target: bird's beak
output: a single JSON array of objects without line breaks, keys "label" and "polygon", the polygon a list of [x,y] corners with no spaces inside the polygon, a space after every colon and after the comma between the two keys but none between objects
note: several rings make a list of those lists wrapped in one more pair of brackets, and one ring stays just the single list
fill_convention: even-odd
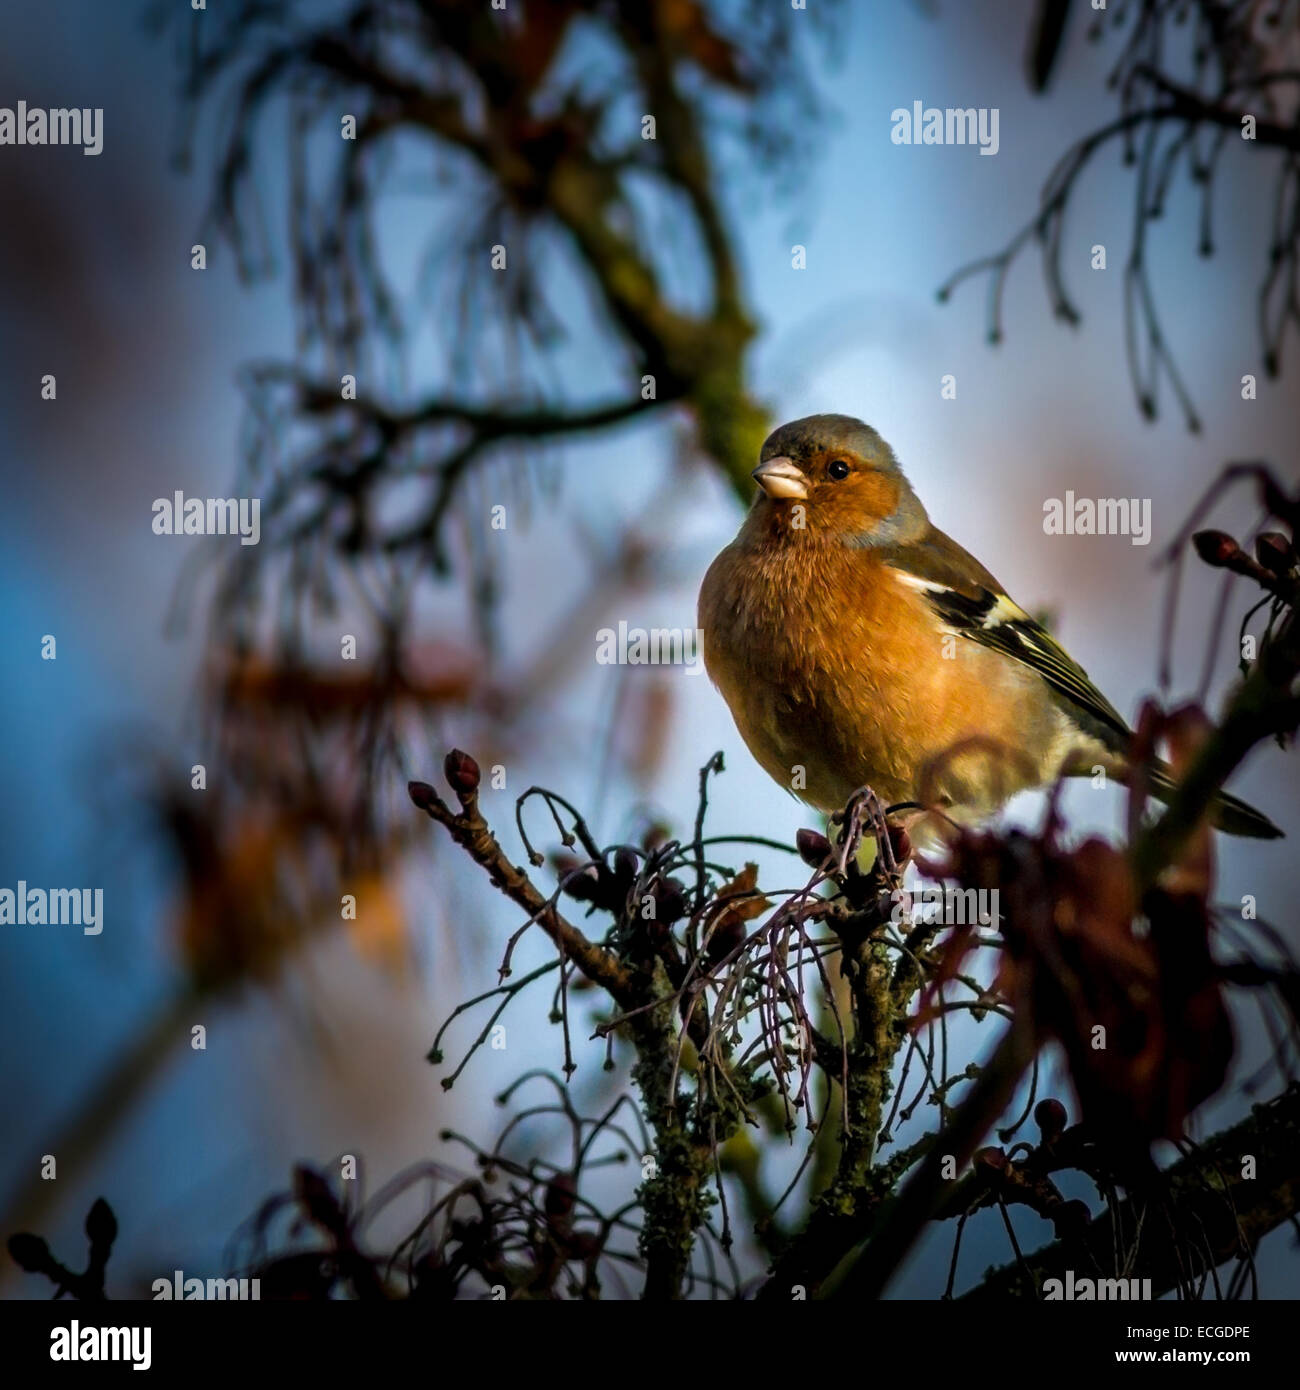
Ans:
[{"label": "bird's beak", "polygon": [[788,457],[774,457],[759,465],[751,475],[759,484],[768,497],[776,499],[806,499],[808,495],[808,478]]}]

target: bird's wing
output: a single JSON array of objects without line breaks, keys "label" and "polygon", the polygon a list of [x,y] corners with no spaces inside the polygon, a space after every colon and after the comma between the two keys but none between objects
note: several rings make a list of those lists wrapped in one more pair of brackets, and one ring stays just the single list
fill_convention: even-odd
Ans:
[{"label": "bird's wing", "polygon": [[1039,675],[1076,720],[1082,713],[1084,727],[1101,735],[1110,744],[1117,736],[1126,743],[1131,733],[1124,719],[1091,681],[1084,670],[1043,627],[1008,597],[998,582],[983,566],[943,532],[932,526],[921,540],[886,553],[882,558],[906,584],[923,594],[945,625],[953,631],[1021,663]]}]

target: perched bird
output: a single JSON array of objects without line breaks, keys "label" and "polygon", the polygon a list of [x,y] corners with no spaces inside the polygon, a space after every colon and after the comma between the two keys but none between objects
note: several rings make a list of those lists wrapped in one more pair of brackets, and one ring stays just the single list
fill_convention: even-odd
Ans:
[{"label": "perched bird", "polygon": [[[1008,596],[985,567],[931,523],[889,446],[876,431],[853,417],[818,414],[783,425],[766,439],[753,475],[762,490],[735,540],[713,560],[698,598],[705,662],[752,754],[773,778],[824,812],[842,808],[855,790],[868,785],[888,805],[938,806],[956,821],[984,817],[1017,792],[1101,767],[1116,780],[1126,780],[1131,732],[1126,722],[1058,643]],[[1282,834],[1266,816],[1225,793],[1212,807],[1214,824],[1231,834],[1269,838]],[[1164,769],[1155,768],[1148,784],[1153,795],[1166,797],[1172,786]]]}]

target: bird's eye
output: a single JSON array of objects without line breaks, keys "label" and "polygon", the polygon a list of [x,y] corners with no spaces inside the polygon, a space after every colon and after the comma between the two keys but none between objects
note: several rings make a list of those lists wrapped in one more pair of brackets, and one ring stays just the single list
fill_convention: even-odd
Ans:
[{"label": "bird's eye", "polygon": [[828,472],[831,479],[836,480],[842,480],[848,476],[851,470],[848,462],[842,459],[837,459],[830,462]]}]

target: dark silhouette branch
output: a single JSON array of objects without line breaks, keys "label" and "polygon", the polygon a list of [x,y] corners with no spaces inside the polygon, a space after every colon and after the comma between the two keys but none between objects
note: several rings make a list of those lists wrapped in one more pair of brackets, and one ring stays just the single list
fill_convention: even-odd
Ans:
[{"label": "dark silhouette branch", "polygon": [[[1176,172],[1183,166],[1199,200],[1198,250],[1204,258],[1213,255],[1213,196],[1224,150],[1235,137],[1243,145],[1281,155],[1275,182],[1275,214],[1259,291],[1260,344],[1267,376],[1279,373],[1283,340],[1289,328],[1300,328],[1300,215],[1300,119],[1294,113],[1300,75],[1291,65],[1284,42],[1288,35],[1280,8],[1270,27],[1253,4],[1226,7],[1214,0],[1133,0],[1114,16],[1133,23],[1106,85],[1118,94],[1119,115],[1070,147],[1046,180],[1036,213],[1000,252],[963,266],[939,289],[941,301],[972,274],[989,275],[989,338],[996,344],[1003,336],[1002,297],[1010,268],[1032,239],[1040,248],[1052,309],[1063,322],[1078,324],[1081,314],[1065,283],[1064,240],[1066,216],[1086,167],[1101,149],[1120,144],[1125,163],[1135,167],[1134,230],[1123,278],[1126,350],[1138,405],[1145,417],[1154,418],[1162,379],[1172,388],[1191,430],[1201,426],[1157,313],[1149,244],[1150,225],[1163,215]],[[1166,67],[1186,46],[1170,32],[1190,17],[1192,36],[1189,82]],[[1294,107],[1290,123],[1278,118],[1278,97]],[[1099,40],[1106,31],[1105,16],[1098,15],[1089,36]],[[1061,31],[1053,27],[1048,63],[1054,62]]]},{"label": "dark silhouette branch", "polygon": [[[1155,1299],[1175,1289],[1190,1297],[1213,1281],[1214,1268],[1231,1259],[1249,1260],[1265,1235],[1300,1216],[1300,1173],[1294,1159],[1300,1148],[1300,1087],[1293,1085],[1271,1101],[1254,1107],[1249,1117],[1198,1146],[1187,1145],[1184,1157],[1163,1173],[1159,1196],[1128,1197],[1094,1219],[1080,1236],[1056,1242],[1021,1260],[990,1272],[963,1296],[968,1299],[1041,1298],[1044,1281],[1074,1271],[1077,1277],[1120,1277],[1115,1261],[1115,1249],[1126,1249],[1127,1277],[1150,1279]],[[1202,1238],[1193,1249],[1200,1258],[1189,1268],[1186,1250],[1168,1238],[1171,1221],[1196,1229]],[[1117,1232],[1137,1232],[1135,1247],[1117,1237]]]}]

